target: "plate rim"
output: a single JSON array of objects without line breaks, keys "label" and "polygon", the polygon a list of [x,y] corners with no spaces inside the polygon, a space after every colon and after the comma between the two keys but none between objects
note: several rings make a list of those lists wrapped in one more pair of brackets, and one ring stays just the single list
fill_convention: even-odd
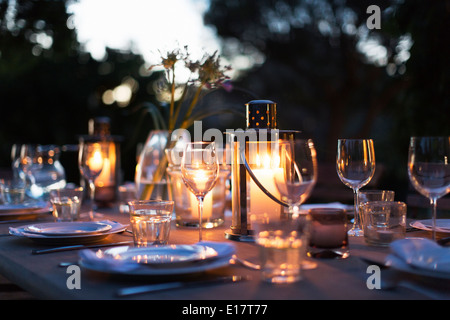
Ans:
[{"label": "plate rim", "polygon": [[[71,222],[46,222],[26,225],[23,229],[26,233],[36,234],[40,235],[49,236],[57,236],[59,237],[79,235],[90,235],[99,233],[103,233],[107,231],[112,229],[112,225],[104,222],[98,221],[73,221]],[[105,225],[99,230],[94,230],[83,232],[72,232],[62,233],[42,232],[30,230],[29,227],[43,225],[53,225],[57,226],[70,225],[74,226],[76,224],[86,224]]]},{"label": "plate rim", "polygon": [[118,222],[110,220],[102,220],[112,224],[112,228],[105,232],[101,233],[84,235],[64,236],[47,236],[39,234],[34,234],[23,231],[24,226],[14,227],[9,227],[9,233],[15,236],[27,238],[34,241],[38,243],[56,245],[54,244],[81,243],[87,243],[101,240],[108,236],[112,234],[123,232],[129,226]]}]

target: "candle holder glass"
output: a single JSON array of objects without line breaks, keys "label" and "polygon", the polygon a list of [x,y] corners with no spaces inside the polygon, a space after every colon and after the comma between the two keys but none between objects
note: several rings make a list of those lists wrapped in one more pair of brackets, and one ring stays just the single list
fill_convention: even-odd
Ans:
[{"label": "candle holder glass", "polygon": [[[197,210],[198,202],[195,196],[191,193],[183,182],[181,174],[181,168],[179,167],[169,167],[167,170],[170,182],[170,192],[173,200],[177,227],[199,227],[198,208]],[[226,205],[227,179],[229,175],[229,170],[221,166],[216,184],[210,192],[205,196],[204,203],[204,209],[201,223],[203,228],[214,228],[223,224],[224,220]]]}]

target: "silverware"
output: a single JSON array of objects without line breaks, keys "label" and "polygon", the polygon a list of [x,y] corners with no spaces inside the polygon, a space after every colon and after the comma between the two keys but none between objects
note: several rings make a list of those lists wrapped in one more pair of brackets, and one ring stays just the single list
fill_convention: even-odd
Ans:
[{"label": "silverware", "polygon": [[363,261],[369,265],[376,265],[380,267],[380,269],[387,269],[390,267],[384,263],[386,262],[380,260],[364,256],[358,256],[359,259]]},{"label": "silverware", "polygon": [[73,265],[78,265],[78,262],[70,262],[64,261],[62,262],[61,262],[57,265],[60,267],[67,267]]},{"label": "silverware", "polygon": [[57,252],[76,250],[92,248],[98,248],[102,247],[115,246],[129,244],[134,242],[132,241],[124,241],[120,242],[103,244],[85,245],[75,245],[45,249],[41,249],[37,250],[36,249],[32,250],[32,254],[41,254]]},{"label": "silverware", "polygon": [[147,293],[152,293],[156,292],[169,290],[173,289],[188,288],[207,285],[234,283],[248,279],[247,277],[239,276],[224,276],[216,278],[204,280],[185,282],[171,282],[165,283],[136,286],[119,289],[116,294],[121,297],[140,294]]}]

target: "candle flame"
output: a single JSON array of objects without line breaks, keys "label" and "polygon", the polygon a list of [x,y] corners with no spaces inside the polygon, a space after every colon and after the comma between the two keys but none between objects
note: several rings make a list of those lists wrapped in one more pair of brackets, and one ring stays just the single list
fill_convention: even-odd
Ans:
[{"label": "candle flame", "polygon": [[91,170],[98,171],[102,169],[104,160],[103,157],[103,156],[100,150],[96,150],[93,154],[93,155],[89,160],[89,166]]}]

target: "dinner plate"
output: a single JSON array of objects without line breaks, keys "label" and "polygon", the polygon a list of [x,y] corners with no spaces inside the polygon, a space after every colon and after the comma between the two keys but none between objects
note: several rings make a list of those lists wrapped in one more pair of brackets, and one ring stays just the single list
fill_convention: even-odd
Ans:
[{"label": "dinner plate", "polygon": [[169,267],[177,267],[194,262],[204,262],[217,257],[218,255],[217,251],[210,247],[202,245],[163,245],[163,246],[132,248],[125,250],[109,249],[104,252],[105,257],[109,257],[128,262],[134,262],[147,265]]},{"label": "dinner plate", "polygon": [[23,227],[25,232],[38,234],[50,236],[66,236],[81,235],[85,235],[108,231],[113,227],[109,224],[100,222],[91,221],[87,222],[57,222],[34,224]]},{"label": "dinner plate", "polygon": [[92,271],[119,276],[148,276],[181,275],[197,273],[224,267],[229,265],[231,257],[235,251],[234,245],[229,243],[219,242],[203,242],[200,244],[212,248],[218,255],[201,263],[187,263],[174,267],[163,267],[163,265],[153,264],[142,264],[132,260],[124,260],[111,258],[116,254],[120,253],[123,254],[128,251],[131,252],[137,248],[126,246],[110,248],[104,250],[83,250],[79,252],[80,257],[79,264],[82,268]]},{"label": "dinner plate", "polygon": [[[433,230],[433,223],[432,219],[426,219],[424,220],[417,220],[410,223],[410,226],[414,227],[414,228],[422,230],[431,231]],[[436,219],[436,231],[439,232],[446,233],[450,233],[450,219]]]},{"label": "dinner plate", "polygon": [[28,232],[25,229],[28,225],[17,227],[9,227],[9,233],[15,236],[27,238],[36,242],[40,244],[51,245],[58,245],[81,244],[93,243],[104,239],[110,235],[115,233],[124,232],[128,225],[124,225],[118,222],[108,220],[104,220],[100,223],[108,224],[112,227],[109,230],[101,232],[91,233],[84,234],[84,233],[72,235],[50,235]]}]

